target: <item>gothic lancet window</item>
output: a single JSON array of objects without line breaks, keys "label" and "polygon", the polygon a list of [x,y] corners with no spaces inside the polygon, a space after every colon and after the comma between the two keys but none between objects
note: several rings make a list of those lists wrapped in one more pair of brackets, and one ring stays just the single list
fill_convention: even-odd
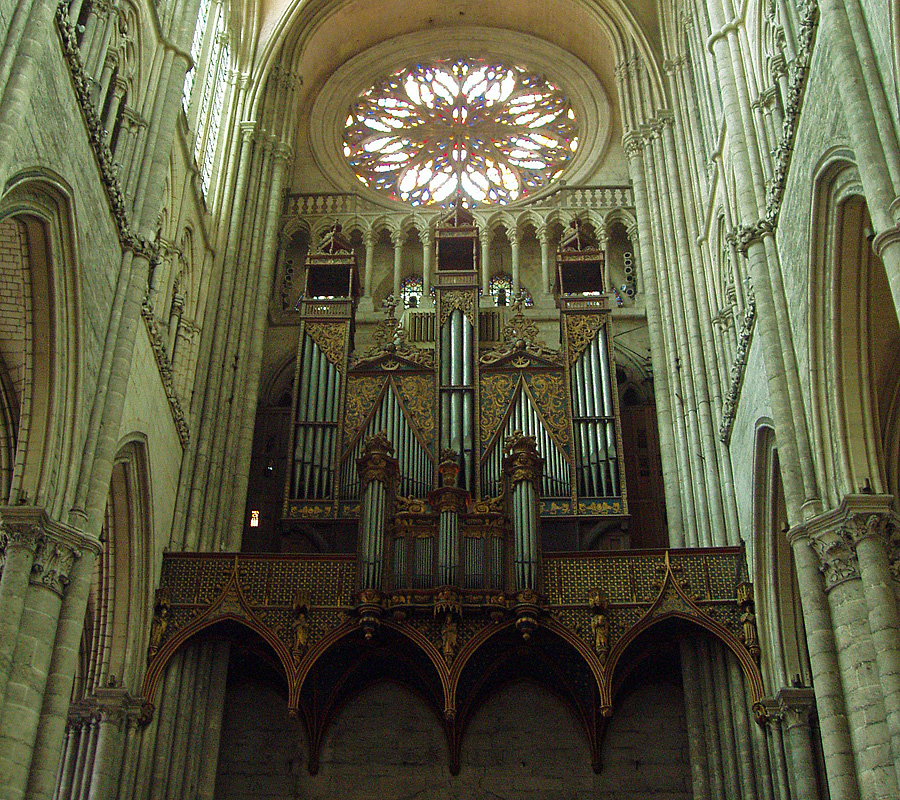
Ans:
[{"label": "gothic lancet window", "polygon": [[577,151],[579,129],[573,107],[560,89],[544,77],[516,65],[476,59],[459,59],[420,63],[394,73],[366,90],[351,109],[343,130],[344,154],[360,182],[395,199],[416,205],[442,203],[459,194],[470,204],[505,204],[543,189],[559,176]]},{"label": "gothic lancet window", "polygon": [[217,0],[202,0],[191,48],[191,56],[194,66],[186,73],[182,101],[194,141],[194,156],[200,175],[201,189],[205,197],[209,192],[221,125],[226,89],[227,77],[230,67],[230,54],[226,25],[227,15],[225,5]]}]

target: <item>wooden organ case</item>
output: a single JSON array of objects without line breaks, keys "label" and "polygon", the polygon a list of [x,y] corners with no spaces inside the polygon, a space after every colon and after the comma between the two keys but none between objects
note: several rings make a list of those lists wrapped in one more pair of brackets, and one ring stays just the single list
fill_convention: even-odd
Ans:
[{"label": "wooden organ case", "polygon": [[286,525],[306,521],[359,520],[359,585],[385,589],[455,586],[473,590],[539,589],[540,521],[555,517],[582,519],[627,516],[608,296],[603,293],[603,255],[578,228],[563,240],[557,258],[561,334],[559,350],[547,348],[519,300],[508,311],[500,342],[479,343],[478,231],[469,212],[454,205],[435,229],[435,318],[433,342],[411,344],[390,300],[370,346],[354,350],[354,314],[358,287],[355,256],[338,227],[329,232],[318,251],[308,256],[293,397],[292,443],[283,510]]},{"label": "wooden organ case", "polygon": [[345,698],[377,679],[397,680],[423,696],[444,719],[452,774],[460,769],[460,742],[475,710],[494,689],[523,676],[549,686],[571,702],[590,744],[592,765],[599,771],[603,738],[617,688],[632,666],[631,644],[641,638],[637,659],[655,642],[669,643],[670,626],[655,640],[656,623],[687,622],[719,639],[740,660],[755,713],[763,694],[753,599],[742,548],[541,553],[541,524],[574,520],[596,526],[621,521],[627,513],[609,306],[602,254],[576,224],[557,252],[560,348],[545,347],[520,300],[508,310],[500,339],[480,342],[477,229],[467,211],[453,207],[437,228],[433,341],[410,342],[391,301],[367,346],[355,347],[356,259],[348,241],[336,225],[308,258],[302,298],[282,518],[283,526],[357,533],[355,557],[333,543],[316,553],[165,553],[157,591],[142,695],[149,710],[169,659],[187,642],[209,630],[249,643],[245,628],[261,638],[266,661],[282,665],[289,708],[300,714],[308,732],[309,771],[315,774],[326,725]]}]

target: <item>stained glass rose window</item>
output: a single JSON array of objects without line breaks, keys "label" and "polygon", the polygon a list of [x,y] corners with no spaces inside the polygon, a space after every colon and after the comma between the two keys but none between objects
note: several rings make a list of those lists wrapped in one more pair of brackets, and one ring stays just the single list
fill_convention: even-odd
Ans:
[{"label": "stained glass rose window", "polygon": [[447,60],[418,65],[396,72],[364,92],[350,110],[343,132],[343,151],[358,179],[367,186],[414,205],[440,203],[458,193],[477,204],[502,204],[517,200],[543,188],[559,176],[578,148],[578,125],[572,106],[561,90],[542,76],[518,66],[478,60]]}]

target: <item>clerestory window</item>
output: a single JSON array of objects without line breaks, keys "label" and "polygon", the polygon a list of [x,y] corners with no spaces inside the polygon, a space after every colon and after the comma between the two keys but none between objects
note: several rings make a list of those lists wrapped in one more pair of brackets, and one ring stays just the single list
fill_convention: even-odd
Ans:
[{"label": "clerestory window", "polygon": [[193,137],[195,162],[198,166],[201,188],[204,196],[208,196],[218,146],[230,63],[230,55],[226,22],[227,10],[224,3],[219,0],[201,0],[198,17],[190,53],[194,65],[185,76],[182,101],[189,128]]}]

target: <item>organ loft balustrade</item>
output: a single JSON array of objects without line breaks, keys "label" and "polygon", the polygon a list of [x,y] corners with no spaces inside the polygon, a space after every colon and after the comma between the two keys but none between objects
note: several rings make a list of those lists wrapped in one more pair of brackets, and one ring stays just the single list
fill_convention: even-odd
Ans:
[{"label": "organ loft balustrade", "polygon": [[157,595],[144,691],[151,702],[169,658],[198,635],[224,636],[236,646],[262,648],[286,677],[288,708],[302,716],[312,742],[309,766],[315,772],[322,730],[342,698],[380,676],[404,682],[432,702],[445,721],[453,770],[459,767],[458,745],[467,720],[493,687],[520,676],[549,684],[571,700],[581,718],[599,770],[599,745],[613,706],[614,687],[639,653],[691,631],[713,636],[733,652],[744,670],[753,703],[762,697],[753,599],[741,548],[559,552],[548,546],[563,525],[580,530],[628,523],[628,511],[609,296],[605,293],[604,252],[577,221],[562,239],[556,260],[560,348],[547,347],[519,295],[501,331],[483,342],[479,296],[479,231],[470,212],[455,203],[434,232],[435,252],[433,334],[428,341],[411,342],[390,298],[368,344],[356,347],[357,263],[351,244],[336,223],[307,259],[293,383],[282,511],[283,526],[313,526],[335,542],[350,529],[354,545],[332,553],[165,554]]}]

